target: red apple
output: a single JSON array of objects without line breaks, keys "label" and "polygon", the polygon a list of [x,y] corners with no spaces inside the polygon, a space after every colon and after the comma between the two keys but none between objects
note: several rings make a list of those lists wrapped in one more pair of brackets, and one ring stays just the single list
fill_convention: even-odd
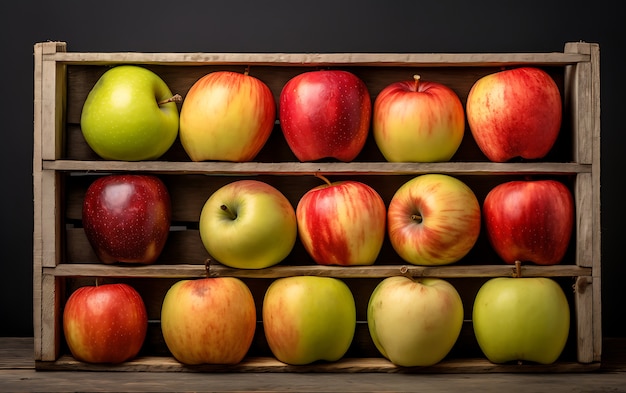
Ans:
[{"label": "red apple", "polygon": [[158,177],[151,175],[129,174],[115,174],[98,178],[88,188],[84,198],[82,216],[84,231],[98,258],[104,263],[108,264],[117,262],[147,264],[154,263],[158,258],[166,242],[169,233],[171,217],[171,202],[167,188]]},{"label": "red apple", "polygon": [[385,235],[386,223],[386,207],[380,195],[372,187],[357,181],[345,181],[331,182],[322,176],[318,176],[325,180],[327,184],[321,185],[310,190],[303,195],[298,203],[296,210],[299,237],[305,249],[316,263],[323,265],[370,265],[374,263],[381,249]]},{"label": "red apple", "polygon": [[388,232],[392,246],[401,258],[410,263],[417,265],[442,265],[454,263],[466,255],[473,247],[479,235],[481,223],[480,205],[473,191],[462,181],[449,175],[437,174],[424,174],[416,177],[408,181],[399,188],[393,196],[388,208]]},{"label": "red apple", "polygon": [[161,327],[164,340],[172,355],[180,362],[186,364],[237,364],[244,358],[250,348],[256,328],[256,309],[254,299],[248,286],[236,277],[215,277],[190,280],[181,280],[172,285],[166,294],[162,304],[161,315]]},{"label": "red apple", "polygon": [[432,162],[449,161],[456,152],[463,139],[465,126],[464,108],[457,94],[450,88],[440,83],[428,81],[421,81],[419,76],[415,75],[413,81],[401,81],[390,84],[379,93],[374,103],[373,116],[373,134],[378,147],[387,161],[394,162]]},{"label": "red apple", "polygon": [[71,294],[66,303],[63,314],[63,329],[66,341],[73,357],[78,360],[93,363],[119,363],[135,358],[142,346],[147,332],[148,321],[146,309],[143,300],[137,291],[129,285],[120,283],[95,286],[86,286],[79,288]]},{"label": "red apple", "polygon": [[504,162],[516,157],[528,159],[537,159],[545,157],[551,149],[558,136],[562,119],[562,101],[557,84],[545,71],[534,67],[521,67],[487,75],[479,79],[472,87],[467,98],[466,111],[469,127],[478,146],[488,159],[495,162]]},{"label": "red apple", "polygon": [[264,146],[274,127],[276,116],[276,107],[273,94],[265,83],[247,73],[240,73],[228,71],[216,71],[208,74],[196,81],[186,95],[181,108],[179,133],[182,146],[192,161],[231,161],[236,162],[251,161]]},{"label": "red apple", "polygon": [[486,196],[483,206],[484,223],[488,238],[497,254],[508,264],[512,264],[516,261],[531,262],[541,265],[552,265],[560,262],[567,250],[574,224],[574,203],[572,194],[563,183],[553,180],[519,180],[496,185]]},{"label": "red apple", "polygon": [[371,117],[371,99],[365,83],[354,74],[341,70],[320,70],[301,73],[289,80],[281,90],[279,106],[279,118],[283,133],[291,150],[300,161],[312,161],[328,158],[332,158],[345,162],[353,161],[362,149],[367,139]]}]

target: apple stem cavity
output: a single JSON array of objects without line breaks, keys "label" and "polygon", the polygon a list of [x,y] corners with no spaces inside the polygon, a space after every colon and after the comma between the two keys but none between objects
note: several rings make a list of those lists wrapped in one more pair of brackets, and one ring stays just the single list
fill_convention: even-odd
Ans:
[{"label": "apple stem cavity", "polygon": [[316,172],[314,175],[319,178],[321,179],[329,185],[331,185],[332,184],[330,180],[323,175],[319,173]]},{"label": "apple stem cavity", "polygon": [[228,214],[231,220],[235,220],[237,217],[237,215],[230,209],[226,205],[222,205],[220,206],[221,210],[222,210]]},{"label": "apple stem cavity", "polygon": [[171,102],[179,103],[182,102],[182,96],[178,94],[175,94],[175,95],[171,97],[158,102],[157,104],[160,106],[164,105]]}]

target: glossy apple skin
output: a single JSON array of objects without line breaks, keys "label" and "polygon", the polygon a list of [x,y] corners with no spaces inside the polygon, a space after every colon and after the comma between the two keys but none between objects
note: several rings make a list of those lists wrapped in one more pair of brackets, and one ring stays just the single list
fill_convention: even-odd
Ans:
[{"label": "glossy apple skin", "polygon": [[172,285],[166,294],[162,304],[161,315],[161,327],[164,339],[169,350],[179,362],[190,365],[205,364],[237,364],[246,356],[253,339],[256,327],[256,309],[254,299],[247,285],[236,277],[215,277],[191,280],[181,280]]},{"label": "glossy apple skin", "polygon": [[295,244],[297,237],[297,226],[295,210],[287,198],[277,189],[267,183],[255,180],[240,180],[226,184],[212,194],[204,204],[200,216],[199,229],[202,241],[208,253],[219,262],[230,267],[245,269],[260,269],[276,265],[288,256]]},{"label": "glossy apple skin", "polygon": [[277,359],[290,365],[304,365],[319,361],[333,362],[342,358],[350,347],[356,327],[356,308],[354,298],[348,286],[341,280],[331,277],[305,276],[293,276],[276,279],[268,288],[264,297],[262,312],[265,337],[272,352]]},{"label": "glossy apple skin", "polygon": [[173,94],[167,85],[157,74],[143,67],[131,65],[120,65],[107,70],[96,83],[89,93],[83,106],[80,120],[82,133],[89,146],[102,158],[109,160],[136,161],[157,159],[167,152],[178,136],[179,122],[178,106],[174,101],[158,105],[159,102],[172,98]]},{"label": "glossy apple skin", "polygon": [[85,233],[97,256],[101,262],[109,264],[119,262],[125,263],[150,264],[156,262],[166,243],[169,233],[171,221],[171,202],[169,193],[164,183],[157,176],[137,174],[115,174],[98,178],[89,186],[84,197],[82,212],[82,220]]},{"label": "glossy apple skin", "polygon": [[481,219],[480,205],[473,191],[463,182],[452,176],[440,174],[424,174],[416,177],[408,181],[397,190],[389,204],[387,220],[389,238],[394,249],[403,260],[416,265],[444,265],[456,262],[466,255],[472,248],[476,242],[480,233]]},{"label": "glossy apple skin", "polygon": [[305,193],[301,198],[296,209],[299,237],[305,249],[317,264],[326,265],[371,265],[375,262],[383,243],[386,232],[386,207],[383,200],[376,190],[364,183],[350,180],[335,182],[318,186]]},{"label": "glossy apple skin", "polygon": [[182,146],[192,161],[224,161],[241,162],[253,160],[265,144],[273,129],[276,117],[276,106],[273,94],[265,83],[249,74],[226,71],[216,71],[205,75],[194,83],[186,95],[182,105],[180,116],[180,138]]},{"label": "glossy apple skin", "polygon": [[570,312],[567,299],[561,287],[553,279],[542,277],[524,277],[520,278],[498,277],[489,280],[480,288],[475,298],[473,309],[473,329],[480,348],[488,359],[494,363],[504,363],[514,361],[527,361],[548,364],[555,363],[566,345],[570,327]]},{"label": "glossy apple skin", "polygon": [[284,136],[291,150],[301,162],[333,158],[346,163],[355,159],[365,145],[371,120],[371,99],[366,84],[354,74],[341,70],[319,70],[301,73],[289,80],[282,89],[279,100],[279,119]]},{"label": "glossy apple skin", "polygon": [[560,263],[566,253],[573,230],[574,222],[574,202],[572,194],[563,183],[553,180],[522,180],[499,184],[488,193],[483,204],[484,225],[487,236],[493,248],[503,261],[511,265],[517,261],[534,263],[540,265],[552,265]]},{"label": "glossy apple skin", "polygon": [[433,365],[444,359],[452,349],[460,334],[463,322],[464,310],[462,300],[456,289],[448,282],[442,279],[434,278],[413,279],[405,276],[387,277],[377,285],[370,297],[367,310],[367,316],[369,332],[375,345],[382,355],[396,365],[408,367]]},{"label": "glossy apple skin", "polygon": [[488,159],[495,162],[505,162],[517,157],[528,159],[539,159],[545,157],[554,145],[558,136],[562,120],[562,100],[557,84],[545,71],[534,67],[521,67],[487,75],[477,80],[470,90],[466,104],[466,114],[470,130],[478,146]]},{"label": "glossy apple skin", "polygon": [[80,287],[70,295],[65,305],[63,313],[63,329],[66,341],[73,357],[77,360],[92,363],[120,363],[136,357],[142,347],[147,331],[148,321],[146,309],[143,300],[137,291],[129,285],[119,283]]},{"label": "glossy apple skin", "polygon": [[465,117],[464,108],[457,94],[450,88],[440,83],[429,81],[421,81],[417,75],[415,80],[400,81],[390,84],[379,93],[374,102],[372,128],[376,144],[387,161],[394,162],[434,162],[449,161],[457,151],[463,139],[465,127]]}]

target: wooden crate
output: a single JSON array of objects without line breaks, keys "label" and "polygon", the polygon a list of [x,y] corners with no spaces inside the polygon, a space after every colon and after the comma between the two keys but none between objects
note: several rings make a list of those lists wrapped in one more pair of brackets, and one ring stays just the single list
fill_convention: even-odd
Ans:
[{"label": "wooden crate", "polygon": [[[596,370],[601,361],[600,266],[600,154],[599,45],[581,42],[566,44],[562,53],[428,54],[282,54],[178,53],[68,53],[64,42],[48,42],[35,44],[34,161],[34,312],[35,357],[37,369],[239,372],[563,372]],[[266,181],[281,190],[295,206],[302,194],[321,182],[312,175],[318,171],[332,179],[358,179],[376,188],[387,204],[398,187],[411,178],[424,173],[446,173],[460,178],[472,188],[481,203],[489,189],[505,181],[526,177],[555,178],[569,185],[576,198],[576,229],[564,262],[554,266],[523,266],[523,276],[551,276],[564,287],[572,309],[571,333],[563,354],[555,364],[492,364],[482,355],[472,332],[471,311],[476,290],[490,277],[513,275],[513,268],[500,262],[482,233],[469,255],[453,265],[435,267],[411,266],[400,259],[386,240],[376,264],[365,267],[336,267],[315,265],[298,241],[289,257],[279,265],[261,270],[240,270],[218,265],[209,269],[212,276],[238,276],[251,287],[259,312],[264,291],[274,278],[304,274],[339,277],[346,281],[356,297],[358,324],[353,344],[342,361],[290,367],[274,359],[265,342],[261,320],[247,358],[235,366],[185,366],[173,359],[163,341],[159,324],[161,302],[169,286],[179,279],[204,277],[207,273],[204,263],[208,256],[201,243],[197,227],[200,209],[208,196],[222,184],[249,176]],[[162,77],[174,92],[183,96],[197,79],[211,71],[250,69],[250,73],[268,84],[277,99],[285,81],[299,73],[324,67],[350,70],[364,80],[373,98],[390,82],[406,79],[418,72],[424,80],[439,81],[453,88],[464,104],[471,86],[480,77],[508,66],[531,65],[543,68],[555,79],[564,98],[564,120],[559,139],[547,157],[541,161],[489,162],[479,150],[467,129],[460,149],[449,163],[386,163],[370,136],[361,154],[351,163],[330,162],[300,163],[290,151],[277,124],[267,144],[252,163],[191,162],[178,141],[160,160],[147,162],[103,161],[90,150],[81,134],[79,120],[83,102],[94,83],[108,67],[118,64],[138,64],[153,70]],[[465,306],[465,320],[461,335],[449,355],[434,367],[396,368],[377,352],[366,330],[366,303],[375,285],[384,278],[405,271],[413,276],[446,278],[459,290]],[[148,266],[120,266],[99,264],[81,228],[81,205],[84,192],[94,177],[113,172],[145,172],[159,175],[172,193],[174,230],[158,263]],[[92,283],[97,276],[106,282],[128,282],[142,294],[149,312],[149,334],[138,358],[120,365],[93,365],[73,360],[63,338],[61,318],[65,300],[75,288]]]}]

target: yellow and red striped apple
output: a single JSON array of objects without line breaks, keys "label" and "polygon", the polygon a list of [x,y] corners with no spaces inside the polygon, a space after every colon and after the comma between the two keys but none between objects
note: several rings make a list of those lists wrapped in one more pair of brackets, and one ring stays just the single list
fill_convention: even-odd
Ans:
[{"label": "yellow and red striped apple", "polygon": [[374,263],[380,251],[384,240],[386,227],[386,209],[385,204],[378,192],[368,185],[361,182],[350,180],[331,182],[323,176],[319,176],[327,183],[309,190],[300,198],[296,210],[299,237],[305,249],[316,263],[323,265],[370,265]]},{"label": "yellow and red striped apple", "polygon": [[161,310],[161,327],[164,340],[171,353],[179,362],[190,365],[205,364],[237,364],[245,357],[251,345],[256,328],[256,309],[254,299],[248,286],[240,279],[233,277],[215,277],[190,280],[181,280],[171,285],[164,298]]},{"label": "yellow and red striped apple", "polygon": [[284,136],[291,150],[301,162],[331,158],[346,162],[354,160],[363,148],[368,136],[371,119],[371,101],[368,89],[364,82],[351,72],[340,70],[319,70],[301,73],[289,80],[282,89],[279,100],[279,119]]},{"label": "yellow and red striped apple", "polygon": [[444,359],[452,349],[460,334],[463,322],[464,310],[461,298],[456,289],[447,281],[437,278],[425,278],[415,279],[403,276],[387,277],[379,283],[371,294],[368,304],[367,313],[368,328],[373,342],[382,355],[396,365],[408,367],[433,365]]},{"label": "yellow and red striped apple", "polygon": [[473,247],[479,236],[481,224],[480,205],[473,191],[462,181],[450,175],[438,174],[424,174],[409,180],[396,191],[388,207],[388,232],[391,244],[400,257],[411,264],[420,265],[444,265],[456,262],[466,255]]},{"label": "yellow and red striped apple", "polygon": [[419,76],[415,75],[412,81],[401,81],[390,84],[379,93],[374,102],[372,128],[376,144],[387,161],[394,162],[434,162],[449,161],[457,151],[463,139],[465,127],[465,115],[463,106],[457,94],[447,86],[433,81],[421,81]]},{"label": "yellow and red striped apple", "polygon": [[487,236],[493,248],[505,263],[513,264],[517,261],[534,263],[540,265],[553,265],[561,262],[566,253],[574,227],[574,202],[572,194],[565,184],[555,180],[516,180],[497,185],[486,196],[483,205],[484,224]]},{"label": "yellow and red striped apple", "polygon": [[338,278],[313,276],[293,276],[277,279],[268,287],[263,300],[262,313],[264,333],[271,351],[277,359],[285,363],[295,365],[304,365],[319,361],[333,362],[342,358],[350,348],[356,327],[356,307],[353,295],[348,286]]},{"label": "yellow and red striped apple", "polygon": [[195,82],[186,95],[181,108],[179,133],[181,144],[192,161],[227,161],[238,162],[251,161],[264,146],[274,127],[276,116],[276,106],[273,94],[265,83],[249,74],[226,71],[215,71],[204,76]]},{"label": "yellow and red striped apple", "polygon": [[81,287],[74,291],[67,300],[63,313],[63,328],[65,339],[74,358],[81,361],[92,363],[120,363],[136,357],[142,347],[146,336],[148,325],[147,311],[141,296],[134,288],[126,284],[116,283]]},{"label": "yellow and red striped apple", "polygon": [[288,199],[279,190],[267,183],[261,181],[245,179],[232,182],[221,187],[208,198],[201,211],[199,222],[199,230],[202,242],[210,256],[225,265],[236,268],[249,269],[261,269],[277,264],[289,255],[297,239],[297,226],[295,210]]},{"label": "yellow and red striped apple", "polygon": [[520,67],[489,74],[476,81],[470,90],[466,104],[466,115],[471,132],[478,146],[488,159],[495,162],[505,162],[517,157],[528,159],[540,159],[547,155],[557,140],[562,120],[562,100],[558,86],[548,73],[537,67]]}]

